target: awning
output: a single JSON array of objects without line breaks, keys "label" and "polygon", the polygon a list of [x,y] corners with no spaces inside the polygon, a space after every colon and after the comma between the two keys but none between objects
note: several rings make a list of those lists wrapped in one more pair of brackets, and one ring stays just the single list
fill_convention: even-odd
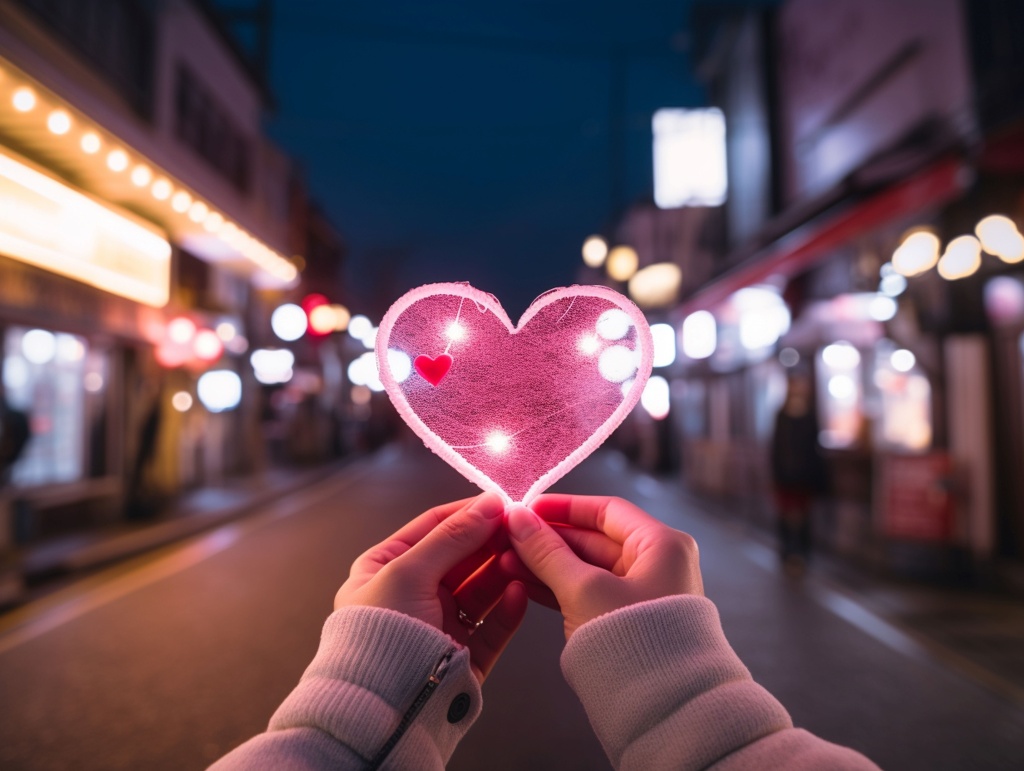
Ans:
[{"label": "awning", "polygon": [[715,279],[681,304],[677,312],[685,316],[699,310],[710,310],[741,288],[763,282],[771,276],[793,276],[825,258],[834,250],[857,236],[953,199],[962,193],[970,182],[967,168],[959,156],[942,160],[901,182],[895,184],[865,200],[853,203],[824,215],[791,232]]}]

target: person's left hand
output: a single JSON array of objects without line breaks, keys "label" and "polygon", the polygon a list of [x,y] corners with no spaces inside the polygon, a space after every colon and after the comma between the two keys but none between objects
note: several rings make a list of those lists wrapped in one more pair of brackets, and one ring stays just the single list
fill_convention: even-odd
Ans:
[{"label": "person's left hand", "polygon": [[[522,583],[510,580],[495,557],[509,547],[502,517],[504,505],[499,496],[490,493],[440,506],[417,517],[389,538],[363,554],[353,563],[349,578],[336,593],[335,610],[345,606],[372,606],[391,609],[429,623],[469,648],[473,672],[482,684],[521,622],[527,607],[527,595]],[[472,622],[486,620],[475,630]],[[466,618],[460,620],[460,609]]]}]

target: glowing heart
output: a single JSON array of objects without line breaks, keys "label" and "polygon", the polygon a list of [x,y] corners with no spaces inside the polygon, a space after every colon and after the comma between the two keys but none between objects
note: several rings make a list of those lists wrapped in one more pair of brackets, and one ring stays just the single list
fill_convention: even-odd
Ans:
[{"label": "glowing heart", "polygon": [[377,359],[382,383],[399,413],[429,448],[482,489],[498,492],[508,501],[527,504],[595,450],[623,420],[638,401],[651,371],[653,351],[650,331],[641,311],[621,294],[601,286],[577,286],[552,290],[535,300],[514,327],[497,299],[466,284],[433,284],[414,289],[395,302],[382,321],[377,336]]}]

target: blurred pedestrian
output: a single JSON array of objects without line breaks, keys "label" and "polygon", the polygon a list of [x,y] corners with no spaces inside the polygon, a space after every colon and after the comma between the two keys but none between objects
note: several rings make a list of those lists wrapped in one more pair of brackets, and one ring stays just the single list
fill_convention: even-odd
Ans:
[{"label": "blurred pedestrian", "polygon": [[495,494],[489,494],[431,509],[356,560],[325,625],[318,652],[296,688],[272,716],[269,728],[214,764],[218,770],[246,768],[441,769],[482,709],[481,686],[524,617],[528,596],[561,610],[567,643],[561,657],[563,673],[580,698],[614,767],[622,769],[876,769],[865,757],[794,727],[784,707],[754,681],[725,639],[715,606],[704,597],[696,545],[689,535],[673,530],[621,499],[554,495],[540,497],[532,510],[517,505],[509,510],[503,527],[503,503]]},{"label": "blurred pedestrian", "polygon": [[812,382],[809,376],[801,373],[793,373],[788,377],[785,401],[776,416],[771,447],[771,467],[781,560],[788,573],[801,574],[810,556],[812,545],[811,510],[815,495],[824,490],[826,470],[819,450],[818,437],[819,430],[813,402]]},{"label": "blurred pedestrian", "polygon": [[31,437],[31,431],[29,418],[25,413],[12,407],[1,394],[0,397],[0,490],[5,487],[14,466],[22,455]]}]

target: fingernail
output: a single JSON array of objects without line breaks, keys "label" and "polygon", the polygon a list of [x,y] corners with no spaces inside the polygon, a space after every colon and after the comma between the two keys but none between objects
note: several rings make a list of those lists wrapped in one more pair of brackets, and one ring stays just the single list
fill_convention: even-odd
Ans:
[{"label": "fingernail", "polygon": [[504,503],[498,494],[488,492],[478,497],[471,507],[472,512],[481,514],[484,518],[491,519],[496,518],[502,515],[504,511]]},{"label": "fingernail", "polygon": [[507,518],[507,526],[510,533],[513,538],[518,541],[524,541],[540,529],[540,521],[536,514],[528,508],[523,506],[516,506],[509,510]]}]

